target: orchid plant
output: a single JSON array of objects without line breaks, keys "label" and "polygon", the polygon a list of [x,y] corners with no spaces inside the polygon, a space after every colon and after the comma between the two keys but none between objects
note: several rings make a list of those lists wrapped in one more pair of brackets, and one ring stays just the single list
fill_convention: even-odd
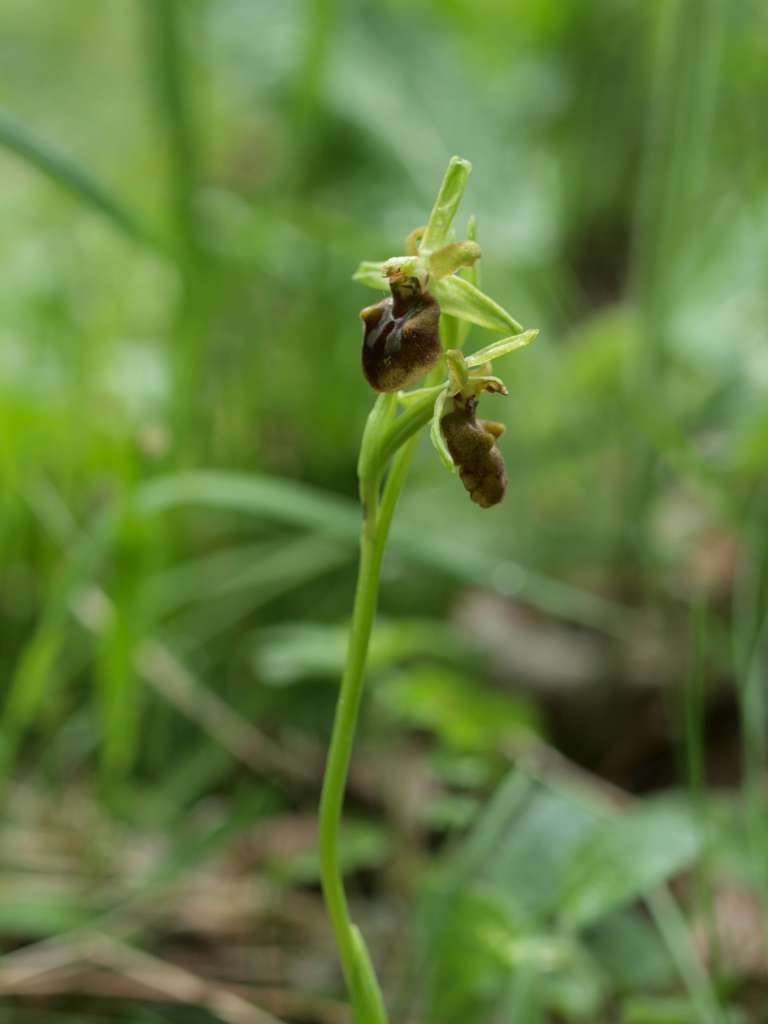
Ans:
[{"label": "orchid plant", "polygon": [[[362,262],[353,279],[389,294],[386,298],[362,311],[363,331],[362,365],[365,378],[379,394],[366,423],[357,467],[363,514],[358,575],[345,668],[340,689],[321,796],[319,829],[323,890],[357,1024],[388,1024],[387,1011],[361,931],[351,921],[340,864],[339,837],[345,788],[362,692],[367,655],[378,596],[380,570],[389,529],[421,429],[431,422],[430,438],[446,468],[458,473],[472,500],[485,509],[502,501],[506,488],[506,473],[498,442],[503,425],[477,418],[476,409],[482,392],[508,394],[503,382],[492,374],[493,362],[532,341],[539,331],[527,330],[479,287],[477,264],[481,254],[471,219],[466,240],[455,241],[451,227],[471,170],[469,161],[452,157],[427,224],[407,236],[404,254],[379,262]],[[471,324],[506,336],[466,356],[461,351]],[[404,390],[427,374],[426,386]]]}]

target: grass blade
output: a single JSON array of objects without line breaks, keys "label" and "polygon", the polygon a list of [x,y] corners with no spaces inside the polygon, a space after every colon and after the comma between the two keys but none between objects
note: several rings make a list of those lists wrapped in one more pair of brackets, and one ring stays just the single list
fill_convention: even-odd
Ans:
[{"label": "grass blade", "polygon": [[0,145],[17,155],[83,203],[107,218],[120,232],[133,240],[160,250],[162,246],[136,215],[127,208],[76,161],[32,134],[4,113],[0,111]]},{"label": "grass blade", "polygon": [[[157,478],[139,489],[136,496],[137,510],[152,514],[189,504],[233,510],[306,529],[317,530],[357,546],[360,512],[355,502],[292,480],[222,471],[196,471]],[[620,633],[626,624],[626,611],[608,600],[509,561],[500,562],[496,555],[455,545],[451,538],[424,535],[424,531],[396,523],[390,544],[418,564],[446,573],[450,577],[514,596],[551,614],[612,633]],[[493,581],[502,578],[511,581],[511,585],[500,586]]]}]

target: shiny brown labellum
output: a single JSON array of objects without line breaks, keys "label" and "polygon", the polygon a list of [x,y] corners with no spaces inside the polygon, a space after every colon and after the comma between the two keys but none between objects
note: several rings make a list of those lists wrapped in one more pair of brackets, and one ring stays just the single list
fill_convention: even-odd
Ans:
[{"label": "shiny brown labellum", "polygon": [[472,398],[464,404],[459,404],[441,420],[441,428],[450,454],[459,469],[461,479],[472,500],[483,508],[490,507],[502,501],[506,491],[507,479],[504,458],[495,443],[505,428],[501,424],[475,418],[476,399]]},{"label": "shiny brown labellum", "polygon": [[370,385],[379,392],[391,392],[404,387],[418,379],[434,366],[442,352],[438,329],[440,312],[439,304],[428,291],[420,289],[416,282],[406,284],[391,285],[393,296],[360,311],[364,326],[362,355],[362,365],[365,376]]}]

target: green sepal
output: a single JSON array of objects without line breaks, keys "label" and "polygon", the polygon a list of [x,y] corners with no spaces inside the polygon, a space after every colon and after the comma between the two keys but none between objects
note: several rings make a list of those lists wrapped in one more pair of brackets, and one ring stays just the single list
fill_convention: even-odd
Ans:
[{"label": "green sepal", "polygon": [[506,396],[508,391],[503,381],[498,377],[489,375],[477,376],[472,375],[468,380],[467,389],[478,396],[485,391]]},{"label": "green sepal", "polygon": [[508,337],[492,343],[465,357],[466,366],[471,368],[478,367],[504,356],[527,345],[539,335],[539,329],[532,329]]},{"label": "green sepal", "polygon": [[[480,262],[479,260],[461,270],[460,275],[476,288],[481,288]],[[458,334],[453,347],[462,349],[466,341],[472,326],[465,320],[457,320],[458,326]],[[473,213],[468,219],[467,230],[467,241],[472,242],[477,242],[477,219]]]},{"label": "green sepal", "polygon": [[456,393],[463,390],[467,384],[469,379],[466,361],[461,351],[457,349],[451,349],[446,351],[445,356],[448,373],[448,386],[452,393]]},{"label": "green sepal", "polygon": [[424,255],[431,254],[446,244],[453,219],[464,192],[471,169],[471,162],[455,156],[450,161],[435,203],[419,245],[419,252]]},{"label": "green sepal", "polygon": [[[480,268],[477,263],[473,263],[465,272],[464,276],[471,284],[478,288],[481,288],[481,281]],[[476,217],[473,213],[468,219],[467,230],[467,240],[473,242],[477,242],[477,221]]]},{"label": "green sepal", "polygon": [[462,277],[452,275],[435,282],[431,290],[437,299],[443,312],[490,330],[520,333],[524,329],[509,313],[488,296]]},{"label": "green sepal", "polygon": [[413,406],[420,402],[427,397],[436,396],[447,386],[444,383],[432,386],[420,388],[409,391],[401,390],[397,392],[397,397],[398,401],[403,408],[408,408]]},{"label": "green sepal", "polygon": [[436,398],[430,429],[430,438],[444,466],[451,471],[455,471],[455,464],[448,449],[442,430],[441,421],[445,413],[445,406],[449,396],[447,385]]}]

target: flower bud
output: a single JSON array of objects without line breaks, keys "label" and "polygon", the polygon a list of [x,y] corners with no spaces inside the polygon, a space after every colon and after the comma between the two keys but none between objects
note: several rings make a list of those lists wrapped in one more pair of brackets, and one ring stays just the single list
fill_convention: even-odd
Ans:
[{"label": "flower bud", "polygon": [[365,376],[371,386],[378,392],[396,391],[415,381],[434,366],[442,352],[438,329],[439,325],[440,307],[432,295],[422,287],[417,279],[412,277],[397,277],[393,275],[390,279],[391,297],[362,310],[360,314],[364,326],[362,356],[362,365]]},{"label": "flower bud", "polygon": [[457,400],[454,410],[441,419],[441,429],[451,456],[458,468],[461,479],[472,500],[483,508],[490,507],[502,501],[506,490],[507,480],[504,458],[496,445],[496,440],[504,430],[504,425],[494,422],[477,419],[475,413],[477,401],[474,397],[462,404]]}]

